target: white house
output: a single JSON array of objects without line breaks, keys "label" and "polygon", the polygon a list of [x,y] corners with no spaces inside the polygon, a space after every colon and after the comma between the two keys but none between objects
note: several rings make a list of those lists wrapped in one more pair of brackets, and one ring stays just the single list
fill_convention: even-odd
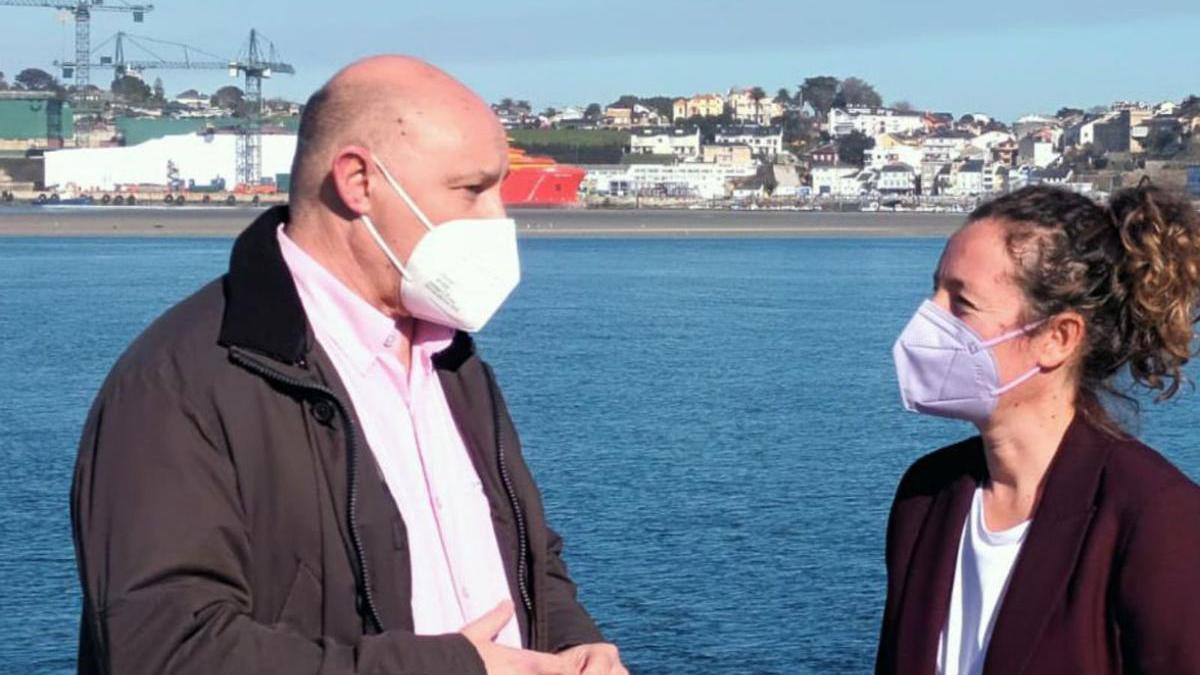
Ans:
[{"label": "white house", "polygon": [[1053,142],[1035,135],[1025,137],[1020,141],[1018,154],[1021,164],[1031,164],[1040,170],[1051,165],[1060,157],[1060,153],[1056,150]]},{"label": "white house", "polygon": [[902,163],[895,163],[883,167],[878,174],[876,188],[880,193],[889,194],[900,194],[911,195],[916,193],[918,180],[918,175],[912,166]]},{"label": "white house", "polygon": [[974,136],[966,132],[954,131],[944,131],[924,137],[921,141],[922,162],[944,164],[957,159],[967,147]]},{"label": "white house", "polygon": [[713,163],[690,162],[667,165],[651,164],[584,166],[587,171],[585,183],[588,189],[601,194],[635,194],[648,190],[660,190],[669,194],[684,194],[709,199],[727,197],[729,181],[735,178],[756,175],[755,165],[721,165]]},{"label": "white house", "polygon": [[1037,115],[1027,115],[1018,119],[1013,125],[1013,132],[1017,138],[1021,138],[1029,134],[1045,128],[1060,129],[1061,125],[1061,121],[1056,118]]},{"label": "white house", "polygon": [[875,137],[875,145],[864,152],[864,159],[866,166],[876,169],[881,169],[888,164],[901,163],[917,166],[923,161],[923,152],[920,146],[916,144],[899,142],[889,134],[882,134]]},{"label": "white house", "polygon": [[982,195],[985,191],[985,182],[984,178],[985,170],[984,162],[979,160],[969,160],[952,167],[950,175],[950,184],[946,192],[952,195],[965,197]]},{"label": "white house", "polygon": [[715,134],[715,143],[722,144],[745,145],[750,147],[755,155],[766,157],[775,157],[783,151],[783,132],[781,127],[771,127],[752,125],[745,126],[719,127]]},{"label": "white house", "polygon": [[848,135],[855,131],[871,137],[884,133],[895,134],[907,134],[925,129],[924,115],[918,112],[897,110],[889,108],[852,107],[845,109],[834,109],[829,112],[828,125],[830,134],[836,138]]},{"label": "white house", "polygon": [[834,197],[857,197],[868,192],[867,177],[862,175],[867,172],[857,167],[842,165],[814,166],[811,171],[812,193],[817,196]]},{"label": "white house", "polygon": [[647,127],[632,130],[630,138],[630,154],[672,155],[682,160],[699,161],[701,154],[701,136],[699,128],[671,127]]},{"label": "white house", "polygon": [[1005,143],[1016,141],[1011,133],[1002,131],[988,131],[969,139],[968,143],[972,146],[983,150],[990,151],[994,148]]}]

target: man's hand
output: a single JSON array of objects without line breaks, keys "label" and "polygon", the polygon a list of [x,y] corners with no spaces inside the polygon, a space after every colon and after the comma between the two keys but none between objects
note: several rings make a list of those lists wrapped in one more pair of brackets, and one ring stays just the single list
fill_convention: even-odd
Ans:
[{"label": "man's hand", "polygon": [[488,675],[575,675],[581,671],[572,668],[567,659],[557,655],[542,654],[534,651],[515,649],[495,644],[494,639],[513,616],[514,609],[511,601],[505,601],[489,612],[463,628],[461,632],[477,650],[484,664]]},{"label": "man's hand", "polygon": [[628,671],[621,663],[618,650],[614,645],[605,643],[580,645],[563,651],[557,654],[569,663],[572,675],[629,675]]}]

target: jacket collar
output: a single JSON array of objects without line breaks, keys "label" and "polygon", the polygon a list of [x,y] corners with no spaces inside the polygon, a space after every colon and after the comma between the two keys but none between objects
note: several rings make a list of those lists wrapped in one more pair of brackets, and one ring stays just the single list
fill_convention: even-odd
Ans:
[{"label": "jacket collar", "polygon": [[231,255],[230,268],[224,279],[225,309],[218,341],[222,346],[246,348],[286,364],[298,364],[304,359],[310,345],[308,324],[298,293],[280,250],[276,236],[277,227],[288,220],[287,206],[275,206],[262,213],[235,241]]},{"label": "jacket collar", "polygon": [[[279,246],[277,228],[288,221],[289,214],[287,206],[275,206],[262,213],[238,237],[233,245],[229,270],[223,280],[225,307],[218,342],[221,346],[246,349],[268,357],[283,364],[296,365],[306,360],[315,343],[305,312],[293,279]],[[474,342],[469,335],[460,331],[455,333],[450,345],[433,357],[434,368],[455,371],[475,354]]]},{"label": "jacket collar", "polygon": [[[1047,472],[1044,490],[1000,607],[988,651],[985,672],[1021,673],[1035,645],[1056,605],[1061,602],[1094,513],[1101,477],[1112,446],[1111,438],[1078,414],[1068,429]],[[961,469],[934,498],[919,535],[906,577],[906,592],[900,609],[897,662],[900,672],[934,672],[939,636],[947,616],[961,535],[975,490],[988,474],[981,440],[975,438],[962,450]]]}]

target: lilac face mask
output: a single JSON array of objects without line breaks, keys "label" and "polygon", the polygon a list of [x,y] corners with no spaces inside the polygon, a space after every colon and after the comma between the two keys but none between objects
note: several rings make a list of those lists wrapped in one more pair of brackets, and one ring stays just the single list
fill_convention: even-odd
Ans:
[{"label": "lilac face mask", "polygon": [[1037,375],[1041,370],[1036,366],[1007,384],[1000,384],[997,364],[990,348],[1025,334],[1040,325],[1040,321],[988,340],[983,339],[965,323],[932,301],[926,300],[902,332],[892,349],[904,407],[909,411],[964,420],[980,424],[986,421],[994,411],[999,397]]}]

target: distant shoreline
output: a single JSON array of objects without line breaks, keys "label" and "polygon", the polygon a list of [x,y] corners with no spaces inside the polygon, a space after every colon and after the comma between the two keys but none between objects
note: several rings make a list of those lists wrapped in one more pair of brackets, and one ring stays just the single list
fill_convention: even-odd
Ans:
[{"label": "distant shoreline", "polygon": [[[876,238],[947,237],[964,221],[965,214],[902,212],[848,212],[752,211],[660,209],[516,209],[509,212],[516,219],[521,236],[545,238],[697,238],[746,237]],[[235,237],[262,210],[248,207],[0,207],[0,237]]]}]

